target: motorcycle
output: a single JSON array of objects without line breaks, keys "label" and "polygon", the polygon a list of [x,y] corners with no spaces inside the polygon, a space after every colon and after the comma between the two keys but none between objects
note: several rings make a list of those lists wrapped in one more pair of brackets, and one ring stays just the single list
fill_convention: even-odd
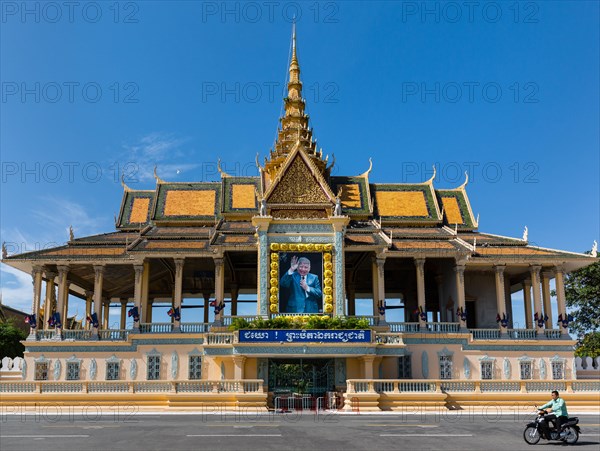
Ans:
[{"label": "motorcycle", "polygon": [[[536,409],[538,410],[536,419],[532,422],[528,423],[523,433],[523,437],[526,442],[531,445],[537,444],[542,438],[546,440],[559,440],[571,445],[577,442],[581,431],[578,425],[579,417],[570,417],[561,425],[561,431],[556,430],[556,419],[546,419],[548,413],[542,409]],[[564,432],[564,436],[560,437],[560,432]]]}]

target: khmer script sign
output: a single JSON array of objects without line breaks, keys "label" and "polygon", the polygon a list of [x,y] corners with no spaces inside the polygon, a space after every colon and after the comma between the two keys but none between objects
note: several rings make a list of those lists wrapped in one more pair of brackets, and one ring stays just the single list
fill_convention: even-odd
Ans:
[{"label": "khmer script sign", "polygon": [[359,343],[366,343],[371,342],[371,330],[239,330],[239,342],[280,342],[289,343],[310,342]]}]

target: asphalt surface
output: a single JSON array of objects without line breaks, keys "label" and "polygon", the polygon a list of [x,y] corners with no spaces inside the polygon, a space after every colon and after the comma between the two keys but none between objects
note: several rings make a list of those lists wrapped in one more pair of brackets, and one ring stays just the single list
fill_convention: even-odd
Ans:
[{"label": "asphalt surface", "polygon": [[[195,414],[175,414],[141,413],[135,408],[121,407],[115,408],[90,408],[85,413],[53,408],[15,413],[6,408],[0,417],[0,450],[185,450],[189,449],[250,450],[334,450],[385,449],[428,450],[529,450],[536,449],[523,441],[522,434],[526,423],[535,416],[530,413],[499,414],[495,411],[449,411],[422,413],[407,412],[395,414],[366,414],[340,415],[333,413],[275,413],[267,414],[247,413],[227,414],[209,411]],[[600,446],[600,415],[579,415],[582,434],[575,448],[599,450]],[[541,440],[537,446],[547,450],[568,446],[561,443]]]}]

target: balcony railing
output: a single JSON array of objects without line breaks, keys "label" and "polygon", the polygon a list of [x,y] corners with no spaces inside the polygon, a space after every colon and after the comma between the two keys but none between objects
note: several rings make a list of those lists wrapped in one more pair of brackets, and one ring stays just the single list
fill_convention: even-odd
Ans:
[{"label": "balcony railing", "polygon": [[489,380],[462,381],[458,380],[417,380],[395,379],[351,379],[347,381],[347,393],[404,393],[419,392],[423,393],[440,391],[447,392],[468,393],[483,392],[509,392],[532,393],[549,392],[554,389],[562,393],[571,391],[576,392],[600,392],[600,381],[579,381],[575,380],[549,381],[533,381],[519,380],[515,381]]},{"label": "balcony railing", "polygon": [[210,327],[210,323],[181,323],[180,325],[180,329],[182,333],[205,333],[209,331]]},{"label": "balcony railing", "polygon": [[419,332],[419,322],[390,322],[388,324],[390,328],[390,332],[395,332],[412,333]]},{"label": "balcony railing", "polygon": [[69,381],[61,382],[47,381],[25,382],[0,382],[0,393],[264,393],[264,381],[260,379],[249,379],[245,380],[210,380],[188,381]]},{"label": "balcony railing", "polygon": [[[248,315],[244,315],[242,316],[223,316],[222,319],[222,323],[224,326],[228,326],[232,324],[233,319],[239,318],[240,319],[244,319],[249,322],[256,319],[257,317],[256,315],[252,316]],[[289,314],[290,316],[294,316],[293,314]],[[284,315],[282,314],[278,314],[279,316]]]},{"label": "balcony railing", "polygon": [[167,333],[172,332],[174,328],[174,324],[169,322],[170,323],[140,323],[140,333]]},{"label": "balcony railing", "polygon": [[425,324],[427,332],[444,333],[458,333],[460,330],[460,323],[438,322],[427,322]]},{"label": "balcony railing", "polygon": [[507,333],[509,337],[515,340],[538,340],[536,329],[507,329]]},{"label": "balcony railing", "polygon": [[500,339],[501,333],[499,329],[469,329],[472,335],[474,340],[496,340]]}]

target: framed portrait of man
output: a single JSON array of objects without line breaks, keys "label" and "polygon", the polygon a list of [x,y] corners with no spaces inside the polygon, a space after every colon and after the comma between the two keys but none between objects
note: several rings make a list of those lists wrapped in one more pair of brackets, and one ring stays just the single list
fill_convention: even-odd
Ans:
[{"label": "framed portrait of man", "polygon": [[284,313],[323,313],[323,252],[279,252],[279,312]]}]

